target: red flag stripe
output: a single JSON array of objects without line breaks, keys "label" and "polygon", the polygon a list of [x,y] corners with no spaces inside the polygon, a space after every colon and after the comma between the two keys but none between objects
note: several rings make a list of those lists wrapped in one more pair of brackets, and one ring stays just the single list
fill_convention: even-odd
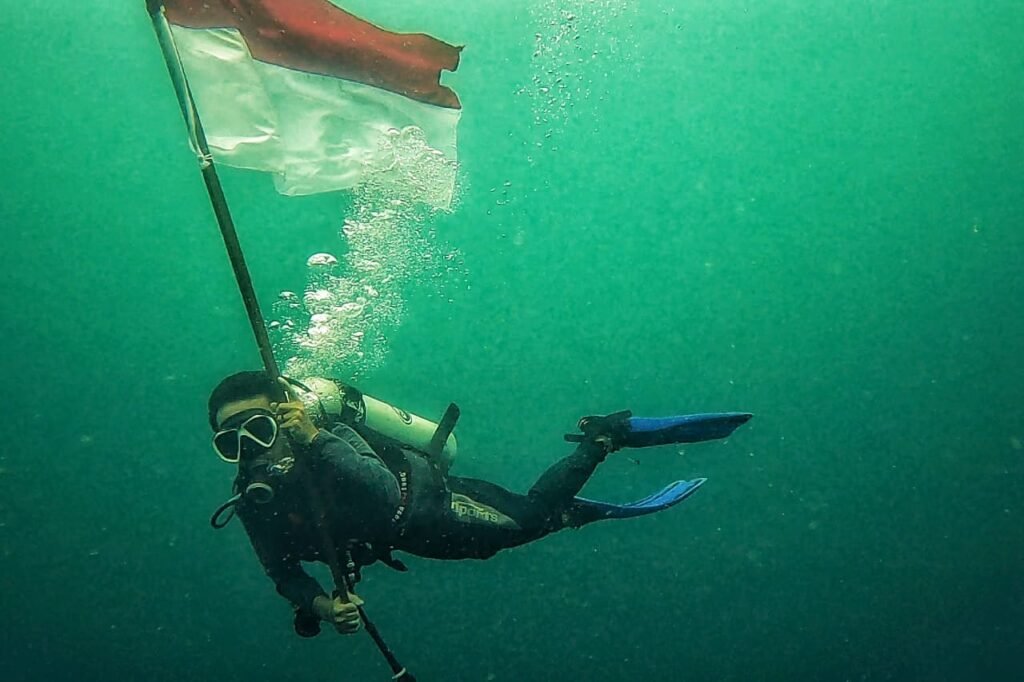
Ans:
[{"label": "red flag stripe", "polygon": [[457,95],[439,82],[441,70],[454,71],[458,66],[461,49],[424,34],[400,34],[384,30],[337,7],[326,0],[165,0],[166,15],[170,23],[189,28],[235,28],[242,34],[254,59],[288,68],[350,80],[388,90],[422,102],[449,108],[462,108]]}]

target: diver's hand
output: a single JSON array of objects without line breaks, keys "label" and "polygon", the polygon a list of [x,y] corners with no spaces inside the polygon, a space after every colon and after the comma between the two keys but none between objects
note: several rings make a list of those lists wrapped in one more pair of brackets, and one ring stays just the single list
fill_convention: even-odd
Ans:
[{"label": "diver's hand", "polygon": [[351,634],[357,632],[360,628],[361,622],[357,606],[361,606],[364,602],[360,597],[352,593],[348,593],[347,601],[343,601],[340,597],[331,598],[321,595],[316,597],[313,602],[313,611],[322,621],[332,624],[340,634]]},{"label": "diver's hand", "polygon": [[288,401],[283,403],[270,402],[270,407],[275,413],[276,418],[281,428],[287,430],[293,439],[302,444],[310,444],[318,433],[317,427],[313,424],[306,411],[305,404],[295,396],[286,380],[279,377],[278,381],[284,390]]}]

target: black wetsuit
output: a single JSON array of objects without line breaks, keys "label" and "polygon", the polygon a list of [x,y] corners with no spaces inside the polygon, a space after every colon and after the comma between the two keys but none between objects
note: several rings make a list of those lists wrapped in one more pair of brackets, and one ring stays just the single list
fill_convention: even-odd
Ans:
[{"label": "black wetsuit", "polygon": [[[310,614],[314,597],[325,594],[319,583],[304,571],[300,562],[322,560],[321,539],[306,486],[315,481],[336,547],[350,550],[357,564],[365,565],[379,559],[389,561],[393,549],[433,559],[485,559],[502,549],[527,543],[568,525],[576,525],[565,511],[607,453],[602,445],[586,440],[574,452],[548,469],[524,496],[486,481],[445,475],[423,454],[361,428],[359,433],[347,426],[337,426],[333,432],[322,431],[300,458],[296,470],[289,477],[273,479],[274,499],[265,505],[242,501],[237,509],[259,558],[280,594],[293,604],[299,613]],[[247,483],[247,473],[241,470],[236,485],[241,490]]]}]

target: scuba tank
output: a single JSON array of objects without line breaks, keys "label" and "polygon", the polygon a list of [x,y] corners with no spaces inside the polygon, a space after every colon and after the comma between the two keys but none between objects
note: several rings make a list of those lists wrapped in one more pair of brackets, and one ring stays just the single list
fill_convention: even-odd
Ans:
[{"label": "scuba tank", "polygon": [[330,429],[338,423],[358,424],[425,454],[446,473],[452,465],[457,452],[457,442],[452,430],[458,417],[458,408],[452,403],[439,423],[434,422],[364,394],[357,389],[338,380],[319,377],[311,377],[300,380],[288,379],[298,396],[306,405],[310,418],[318,428]]}]

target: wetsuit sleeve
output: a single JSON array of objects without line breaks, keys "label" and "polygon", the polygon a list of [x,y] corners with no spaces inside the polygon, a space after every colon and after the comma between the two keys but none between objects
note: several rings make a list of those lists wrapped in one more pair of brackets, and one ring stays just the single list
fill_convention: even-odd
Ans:
[{"label": "wetsuit sleeve", "polygon": [[322,475],[330,476],[332,485],[338,497],[348,509],[355,511],[359,521],[373,534],[388,531],[391,518],[397,513],[401,502],[400,486],[395,476],[374,451],[355,432],[347,431],[349,438],[343,438],[322,429],[310,446],[310,454],[325,466]]},{"label": "wetsuit sleeve", "polygon": [[326,593],[318,582],[307,574],[296,557],[285,552],[276,534],[269,532],[261,532],[258,524],[240,514],[248,536],[260,562],[269,578],[274,582],[277,592],[299,609],[311,613],[313,600],[317,597]]},{"label": "wetsuit sleeve", "polygon": [[[321,430],[308,449],[308,455],[317,462],[317,475],[329,477],[333,496],[343,504],[345,513],[336,520],[373,537],[388,533],[391,520],[401,503],[400,489],[396,478],[364,441],[349,441]],[[278,593],[299,609],[311,613],[314,597],[326,594],[320,584],[303,569],[298,557],[288,551],[286,539],[280,533],[288,531],[257,517],[252,517],[240,508],[239,513],[258,558],[267,574],[275,584]]]}]

